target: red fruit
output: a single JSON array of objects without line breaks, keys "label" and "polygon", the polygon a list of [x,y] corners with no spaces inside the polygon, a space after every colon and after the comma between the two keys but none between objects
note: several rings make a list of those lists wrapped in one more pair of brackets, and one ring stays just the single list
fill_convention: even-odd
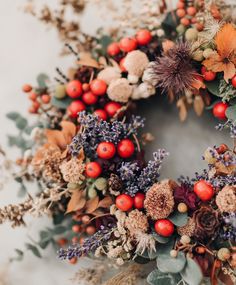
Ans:
[{"label": "red fruit", "polygon": [[69,82],[66,86],[66,93],[67,93],[69,97],[73,98],[77,98],[81,95],[83,91],[81,82],[78,80],[73,80]]},{"label": "red fruit", "polygon": [[119,156],[123,158],[128,158],[132,156],[135,150],[135,147],[133,143],[130,139],[124,139],[122,140],[118,143],[117,150]]},{"label": "red fruit", "polygon": [[38,110],[33,107],[35,106],[31,106],[28,110],[28,112],[32,114],[36,114]]},{"label": "red fruit", "polygon": [[181,8],[179,9],[177,9],[176,14],[179,18],[183,18],[186,14],[185,10]]},{"label": "red fruit", "polygon": [[34,101],[32,105],[37,112],[40,107],[41,106],[39,102],[38,101]]},{"label": "red fruit", "polygon": [[125,57],[121,59],[119,63],[121,71],[123,72],[127,72],[127,71],[124,65]]},{"label": "red fruit", "polygon": [[74,258],[69,259],[69,263],[74,265],[75,264],[77,263],[77,257],[72,257]]},{"label": "red fruit", "polygon": [[142,193],[137,193],[134,198],[134,207],[137,209],[142,209],[144,206],[145,195]]},{"label": "red fruit", "polygon": [[50,102],[51,98],[48,94],[45,94],[41,96],[41,99],[43,103],[48,104]]},{"label": "red fruit", "polygon": [[90,91],[87,92],[82,95],[82,100],[83,100],[85,104],[90,105],[92,105],[96,103],[98,99],[98,98],[95,94]]},{"label": "red fruit", "polygon": [[99,177],[102,172],[102,169],[99,163],[97,162],[90,162],[88,163],[87,163],[86,167],[86,171],[85,171],[87,176],[91,178],[95,178]]},{"label": "red fruit", "polygon": [[114,117],[115,114],[121,109],[122,105],[120,103],[116,102],[112,102],[114,101],[107,103],[104,108],[107,113],[109,117]]},{"label": "red fruit", "polygon": [[204,75],[207,70],[205,66],[202,66],[201,69],[201,74]]},{"label": "red fruit", "polygon": [[107,48],[107,52],[110,56],[114,56],[119,54],[120,52],[120,48],[118,43],[114,42],[114,43],[109,44]]},{"label": "red fruit", "polygon": [[187,18],[182,18],[180,21],[182,25],[187,26],[189,26],[190,22],[191,21]]},{"label": "red fruit", "polygon": [[225,120],[227,118],[225,113],[228,107],[228,104],[227,103],[219,102],[215,104],[213,108],[213,113],[214,117],[215,117],[221,120]]},{"label": "red fruit", "polygon": [[74,225],[73,227],[72,225],[72,231],[75,233],[79,233],[81,229],[82,228],[78,225]]},{"label": "red fruit", "polygon": [[105,159],[110,159],[115,156],[116,149],[114,144],[110,142],[103,142],[99,143],[99,144],[97,148],[97,153],[100,158]]},{"label": "red fruit", "polygon": [[98,96],[101,96],[105,94],[107,89],[107,85],[103,80],[99,79],[94,79],[90,84],[90,88],[93,93]]},{"label": "red fruit", "polygon": [[87,83],[83,83],[82,86],[83,91],[86,92],[90,90],[90,85]]},{"label": "red fruit", "polygon": [[79,242],[79,238],[76,236],[71,239],[72,243],[73,244],[77,244]]},{"label": "red fruit", "polygon": [[95,113],[99,118],[103,120],[107,120],[107,114],[105,110],[101,109],[98,109],[94,111],[94,115]]},{"label": "red fruit", "polygon": [[231,79],[232,86],[236,88],[236,74],[235,74],[232,79],[232,81]]},{"label": "red fruit", "polygon": [[71,104],[67,107],[67,111],[68,111],[70,117],[73,118],[77,118],[79,112],[84,111],[86,108],[83,102],[79,100],[78,100],[71,102]]},{"label": "red fruit", "polygon": [[204,201],[208,201],[212,198],[214,194],[214,190],[211,184],[208,183],[204,180],[200,180],[194,184],[194,190],[195,194],[199,197],[200,200]]},{"label": "red fruit", "polygon": [[180,1],[177,3],[177,8],[184,8],[185,7],[185,3]]},{"label": "red fruit", "polygon": [[174,232],[174,225],[170,220],[166,219],[159,219],[161,220],[157,220],[154,227],[155,227],[155,229],[156,233],[157,233],[162,236],[167,237],[171,236]]},{"label": "red fruit", "polygon": [[204,29],[204,25],[201,23],[196,23],[196,27],[198,31],[202,31]]},{"label": "red fruit", "polygon": [[195,7],[191,6],[192,7],[188,7],[187,10],[187,14],[191,16],[194,16],[196,13],[197,12]]},{"label": "red fruit", "polygon": [[30,93],[28,97],[31,101],[36,101],[38,96],[36,93]]},{"label": "red fruit", "polygon": [[88,235],[92,235],[95,234],[96,230],[97,229],[93,226],[89,226],[86,228],[86,232]]},{"label": "red fruit", "polygon": [[139,45],[145,45],[150,44],[148,43],[152,40],[152,36],[150,31],[145,29],[141,29],[143,30],[139,30],[136,35],[136,39]]},{"label": "red fruit", "polygon": [[207,81],[213,81],[215,78],[216,77],[216,73],[212,71],[205,70],[204,75],[203,73],[203,78]]},{"label": "red fruit", "polygon": [[132,197],[127,194],[122,194],[118,196],[117,195],[116,202],[116,206],[119,210],[124,211],[128,211],[132,209],[133,205],[134,202]]},{"label": "red fruit", "polygon": [[57,240],[57,244],[61,247],[65,246],[67,243],[67,239],[63,238],[61,238]]},{"label": "red fruit", "polygon": [[32,86],[28,84],[25,84],[25,86],[24,84],[22,88],[23,92],[28,93],[32,90]]},{"label": "red fruit", "polygon": [[124,52],[130,52],[136,49],[137,47],[137,43],[136,39],[127,37],[123,38],[122,38],[119,43],[120,49]]}]

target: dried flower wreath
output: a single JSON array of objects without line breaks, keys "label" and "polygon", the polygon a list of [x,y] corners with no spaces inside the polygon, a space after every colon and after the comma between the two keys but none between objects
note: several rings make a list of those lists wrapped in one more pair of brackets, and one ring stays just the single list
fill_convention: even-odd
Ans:
[{"label": "dried flower wreath", "polygon": [[[19,131],[19,135],[9,137],[9,143],[22,149],[24,155],[17,162],[21,170],[14,177],[21,185],[21,192],[27,192],[25,181],[37,180],[40,189],[36,198],[29,195],[25,202],[18,205],[10,205],[0,210],[0,222],[11,221],[14,227],[23,224],[26,213],[41,215],[46,213],[52,216],[55,227],[41,230],[39,243],[27,244],[27,248],[40,257],[40,249],[44,249],[50,244],[61,247],[58,254],[61,259],[68,259],[73,265],[80,257],[106,258],[119,266],[129,262],[131,266],[106,282],[102,280],[104,268],[80,271],[75,278],[96,284],[134,284],[142,269],[134,262],[141,264],[156,260],[155,268],[147,277],[148,284],[182,284],[197,285],[204,281],[209,284],[235,284],[236,250],[236,151],[224,144],[207,148],[203,157],[209,166],[200,173],[196,173],[193,179],[181,176],[177,182],[170,179],[159,181],[161,166],[168,153],[161,148],[153,154],[153,160],[146,162],[143,153],[143,145],[153,138],[150,134],[140,135],[139,129],[144,127],[144,119],[133,114],[135,100],[144,99],[161,92],[177,103],[181,121],[186,120],[188,108],[193,107],[197,115],[201,115],[205,108],[212,109],[213,115],[224,122],[217,125],[218,129],[229,128],[232,138],[236,138],[236,28],[223,1],[189,1],[179,0],[176,10],[169,12],[161,23],[151,29],[141,29],[132,37],[123,37],[117,43],[107,39],[89,53],[76,53],[70,45],[66,45],[76,57],[78,66],[70,70],[67,75],[57,69],[56,85],[51,83],[45,73],[38,76],[38,86],[24,85],[22,90],[28,94],[32,104],[28,112],[37,114],[38,120],[32,125],[16,111],[6,115],[14,121]],[[18,250],[19,258],[24,254]],[[65,247],[71,240],[72,246]]]}]

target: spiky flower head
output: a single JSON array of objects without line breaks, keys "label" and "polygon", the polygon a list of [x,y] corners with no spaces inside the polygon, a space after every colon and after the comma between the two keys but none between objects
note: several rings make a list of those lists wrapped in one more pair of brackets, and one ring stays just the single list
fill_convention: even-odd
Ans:
[{"label": "spiky flower head", "polygon": [[176,45],[171,48],[165,53],[163,53],[161,57],[157,57],[152,67],[152,77],[154,82],[157,82],[156,87],[160,87],[163,91],[163,92],[167,92],[169,90],[173,90],[177,95],[183,93],[187,90],[192,89],[192,85],[196,79],[197,73],[194,68],[191,61],[191,50],[190,46],[188,42],[178,41]]},{"label": "spiky flower head", "polygon": [[136,209],[132,211],[131,211],[126,219],[125,224],[129,231],[132,236],[136,236],[139,232],[145,233],[147,231],[148,227],[148,221],[146,215],[142,212]]}]

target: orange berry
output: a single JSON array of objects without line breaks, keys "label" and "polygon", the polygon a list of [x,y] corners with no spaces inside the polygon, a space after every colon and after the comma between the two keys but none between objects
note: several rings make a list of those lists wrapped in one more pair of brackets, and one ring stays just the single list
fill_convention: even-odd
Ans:
[{"label": "orange berry", "polygon": [[74,236],[71,241],[72,241],[73,244],[77,244],[79,242],[79,238],[76,236]]},{"label": "orange berry", "polygon": [[41,96],[41,99],[43,103],[48,104],[50,102],[51,98],[48,94],[45,94]]},{"label": "orange berry", "polygon": [[36,101],[37,100],[37,96],[39,96],[35,93],[30,93],[28,97],[31,101]]},{"label": "orange berry", "polygon": [[82,86],[83,91],[86,92],[90,90],[90,85],[87,83],[83,83]]},{"label": "orange berry", "polygon": [[190,20],[187,18],[182,18],[180,21],[182,25],[187,26],[190,24]]},{"label": "orange berry", "polygon": [[205,26],[201,23],[196,23],[196,28],[198,31],[202,31],[204,27]]},{"label": "orange berry", "polygon": [[97,229],[93,226],[89,226],[86,228],[86,232],[88,235],[92,235],[95,234],[96,230]]},{"label": "orange berry", "polygon": [[185,7],[185,3],[180,1],[177,3],[177,8],[180,9]]},{"label": "orange berry", "polygon": [[25,84],[25,86],[24,84],[22,88],[23,92],[28,93],[32,90],[32,86],[28,84]]},{"label": "orange berry", "polygon": [[196,22],[197,24],[197,19],[198,18],[194,17],[191,19],[191,23],[195,24]]},{"label": "orange berry", "polygon": [[75,264],[77,263],[77,257],[74,257],[70,259],[69,262],[69,263],[74,265]]},{"label": "orange berry", "polygon": [[67,242],[67,239],[63,238],[61,238],[57,240],[57,244],[61,247],[65,246]]},{"label": "orange berry", "polygon": [[80,246],[81,245],[84,243],[85,239],[84,237],[80,237],[79,242]]},{"label": "orange berry", "polygon": [[203,246],[200,246],[196,247],[196,252],[199,254],[204,254],[206,250],[205,249]]},{"label": "orange berry", "polygon": [[81,229],[82,228],[78,225],[74,225],[73,227],[72,225],[72,231],[75,233],[79,233]]},{"label": "orange berry", "polygon": [[34,106],[31,106],[28,110],[28,112],[32,114],[36,114],[37,113],[37,109],[34,108]]},{"label": "orange berry", "polygon": [[194,16],[196,13],[197,12],[195,7],[191,6],[192,7],[188,7],[187,10],[187,14],[191,16]]},{"label": "orange berry", "polygon": [[90,216],[88,215],[84,215],[84,217],[83,215],[81,219],[82,223],[84,223],[85,224],[89,222],[90,220]]},{"label": "orange berry", "polygon": [[32,106],[37,110],[40,108],[40,103],[38,101],[34,101]]},{"label": "orange berry", "polygon": [[177,9],[176,14],[179,18],[183,18],[186,14],[185,10],[181,8],[182,9]]}]

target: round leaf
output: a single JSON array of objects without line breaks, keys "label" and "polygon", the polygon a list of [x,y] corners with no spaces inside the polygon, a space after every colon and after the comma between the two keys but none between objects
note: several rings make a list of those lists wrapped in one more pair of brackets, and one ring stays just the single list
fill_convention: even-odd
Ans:
[{"label": "round leaf", "polygon": [[170,253],[157,256],[157,266],[160,271],[164,273],[178,273],[182,271],[183,270],[186,263],[186,258],[184,253],[183,252],[179,252],[176,258],[171,257],[170,254]]},{"label": "round leaf", "polygon": [[147,280],[148,284],[153,285],[176,285],[180,279],[178,275],[164,274],[157,269],[156,269],[150,273],[147,278]]},{"label": "round leaf", "polygon": [[236,105],[232,106],[231,106],[226,109],[226,115],[229,120],[236,121]]},{"label": "round leaf", "polygon": [[185,266],[184,270],[180,273],[183,279],[190,285],[197,285],[201,284],[201,282],[203,278],[202,272],[200,268],[196,262],[192,259],[191,258],[187,258],[186,266]]},{"label": "round leaf", "polygon": [[167,218],[171,221],[172,221],[173,224],[179,227],[186,225],[188,220],[188,216],[187,213],[181,213],[177,211],[175,211],[175,212]]}]

